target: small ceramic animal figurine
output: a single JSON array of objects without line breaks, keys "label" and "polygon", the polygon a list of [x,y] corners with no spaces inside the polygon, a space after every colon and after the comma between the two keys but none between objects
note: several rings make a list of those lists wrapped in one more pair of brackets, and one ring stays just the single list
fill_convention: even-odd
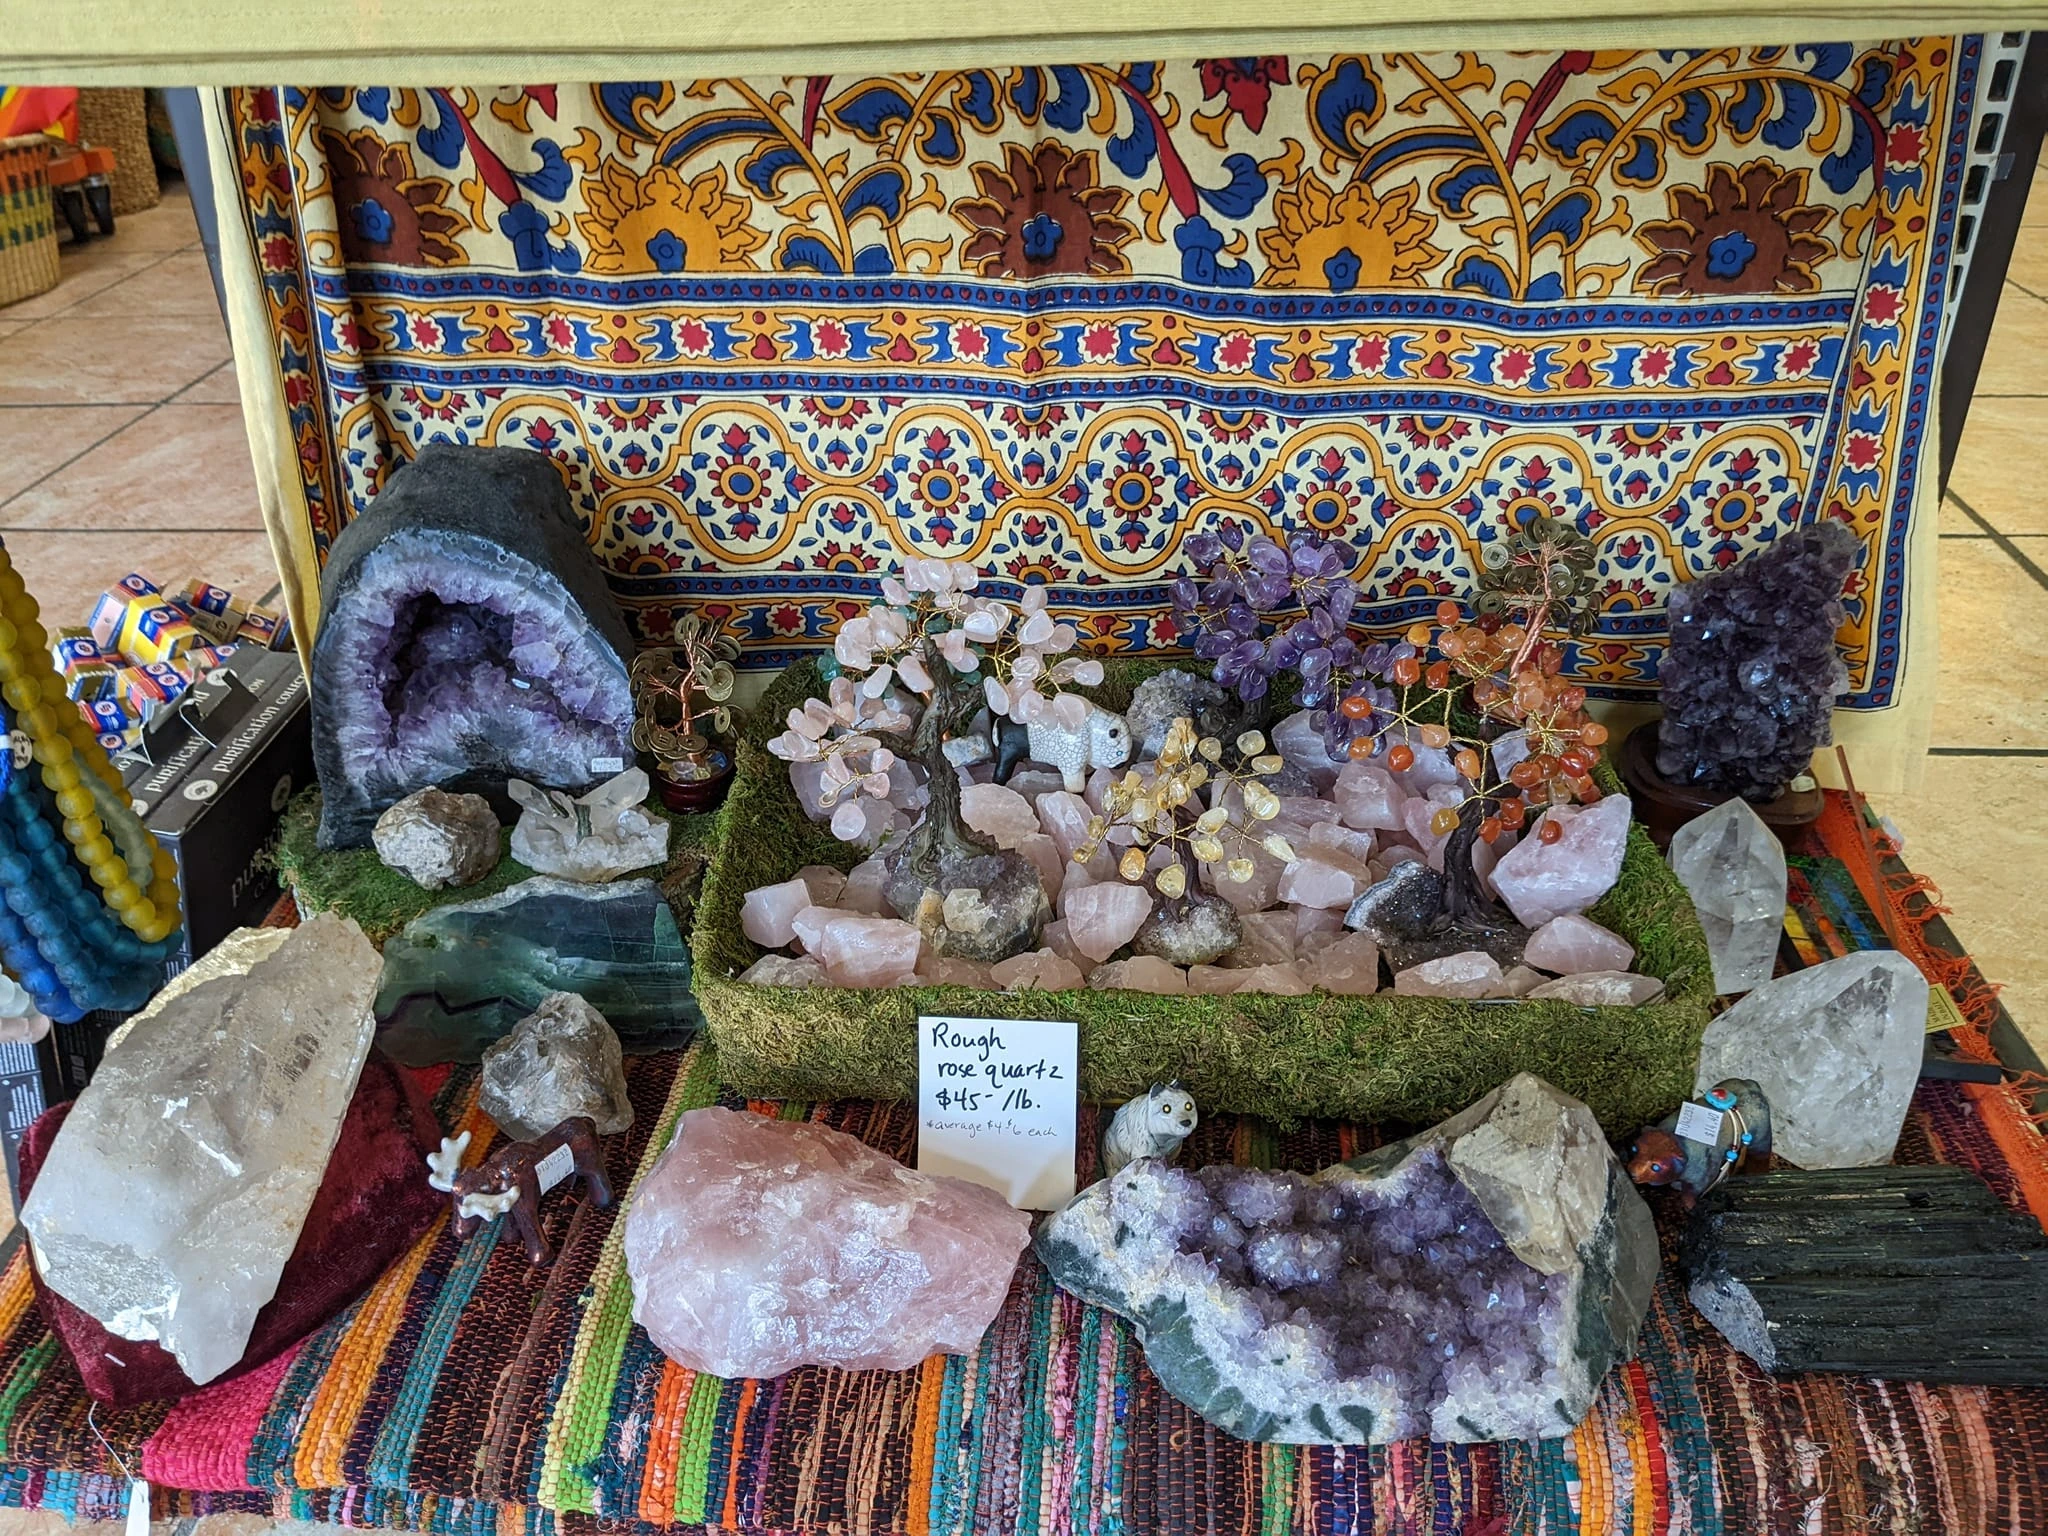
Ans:
[{"label": "small ceramic animal figurine", "polygon": [[[1130,758],[1131,741],[1124,716],[1087,702],[1087,714],[1080,726],[1068,727],[1050,710],[1026,727],[1030,759],[1060,770],[1066,791],[1079,794],[1085,789],[1089,769],[1122,767]],[[996,782],[1007,782],[999,761]]]},{"label": "small ceramic animal figurine", "polygon": [[1066,790],[1082,794],[1090,769],[1122,767],[1130,758],[1132,745],[1125,717],[1072,695],[1060,695],[1084,703],[1087,712],[1080,726],[1067,726],[1048,710],[1042,719],[1027,726],[1004,717],[991,718],[985,709],[977,714],[968,732],[945,743],[946,758],[959,768],[994,760],[993,782],[1007,784],[1019,764],[1028,760],[1059,769]]},{"label": "small ceramic animal figurine", "polygon": [[1132,1099],[1117,1110],[1103,1139],[1102,1155],[1104,1177],[1110,1177],[1139,1157],[1170,1158],[1197,1124],[1197,1109],[1193,1097],[1176,1082],[1154,1087],[1144,1096]]},{"label": "small ceramic animal figurine", "polygon": [[549,1187],[572,1174],[583,1178],[593,1204],[603,1209],[611,1203],[611,1192],[603,1170],[594,1123],[588,1116],[569,1118],[535,1141],[508,1143],[472,1169],[461,1169],[461,1158],[470,1141],[470,1132],[443,1139],[439,1153],[427,1156],[430,1187],[452,1194],[455,1211],[454,1229],[457,1240],[466,1240],[481,1224],[509,1213],[524,1240],[531,1264],[550,1264],[554,1253],[540,1230],[537,1208],[543,1192],[542,1174],[550,1174]]},{"label": "small ceramic animal figurine", "polygon": [[[1770,1106],[1754,1081],[1730,1079],[1720,1083],[1661,1122],[1640,1132],[1630,1152],[1629,1171],[1634,1182],[1647,1187],[1677,1187],[1687,1205],[1734,1173],[1767,1170],[1771,1159]],[[1701,1115],[1717,1116],[1711,1143],[1686,1132],[1699,1129]]]}]

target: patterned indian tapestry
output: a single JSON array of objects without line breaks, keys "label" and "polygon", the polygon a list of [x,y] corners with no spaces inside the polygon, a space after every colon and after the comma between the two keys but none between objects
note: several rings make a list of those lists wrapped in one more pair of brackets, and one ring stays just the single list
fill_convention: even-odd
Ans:
[{"label": "patterned indian tapestry", "polygon": [[1174,647],[1165,585],[1187,567],[1186,536],[1221,519],[1339,534],[1357,547],[1366,622],[1389,629],[1472,587],[1484,545],[1535,511],[1566,518],[1597,541],[1601,616],[1569,664],[1589,689],[1619,699],[1653,694],[1671,590],[1821,516],[1848,522],[1865,544],[1843,640],[1856,708],[1885,707],[1900,683],[1907,552],[1977,49],[1969,38],[1655,53],[1377,55],[463,90],[240,90],[228,101],[314,549],[322,550],[395,465],[432,440],[529,446],[556,457],[614,589],[644,638],[662,638],[683,605],[702,605],[770,668],[825,643],[904,553],[971,558],[1006,583],[1043,582],[1103,653]]}]

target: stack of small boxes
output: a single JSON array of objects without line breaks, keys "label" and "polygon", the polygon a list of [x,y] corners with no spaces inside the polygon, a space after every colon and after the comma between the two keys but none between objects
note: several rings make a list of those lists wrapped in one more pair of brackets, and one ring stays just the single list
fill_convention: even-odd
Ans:
[{"label": "stack of small boxes", "polygon": [[86,626],[57,629],[51,647],[69,695],[98,733],[101,744],[113,753],[135,746],[148,723],[244,643],[269,648],[278,642],[282,621],[259,607],[238,605],[230,591],[195,579],[168,595],[145,575],[129,574],[97,599]]}]

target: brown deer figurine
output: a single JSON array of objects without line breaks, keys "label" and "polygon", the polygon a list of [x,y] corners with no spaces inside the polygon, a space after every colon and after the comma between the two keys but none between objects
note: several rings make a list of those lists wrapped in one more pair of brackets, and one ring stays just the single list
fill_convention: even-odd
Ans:
[{"label": "brown deer figurine", "polygon": [[531,1264],[546,1265],[555,1257],[540,1228],[537,1208],[544,1192],[572,1174],[582,1177],[594,1205],[607,1208],[612,1198],[601,1160],[594,1122],[588,1116],[569,1117],[537,1140],[506,1143],[474,1168],[461,1169],[461,1158],[470,1141],[470,1132],[442,1140],[440,1152],[427,1157],[432,1188],[450,1193],[454,1207],[454,1233],[458,1240],[466,1240],[481,1224],[509,1213],[526,1245]]}]

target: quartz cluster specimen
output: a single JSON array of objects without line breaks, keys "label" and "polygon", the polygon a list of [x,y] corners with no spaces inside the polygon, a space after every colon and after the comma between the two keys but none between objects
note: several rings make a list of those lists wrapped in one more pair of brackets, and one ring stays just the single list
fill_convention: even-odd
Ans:
[{"label": "quartz cluster specimen", "polygon": [[2048,1242],[2037,1220],[2009,1210],[1979,1178],[1958,1166],[1928,1165],[1817,1172],[1779,1171],[1731,1182],[1703,1195],[1680,1247],[1680,1265],[1694,1303],[1738,1350],[1777,1376],[1823,1371],[1924,1382],[2023,1385],[2048,1385],[2048,1338],[2037,1324],[2048,1305]]},{"label": "quartz cluster specimen", "polygon": [[485,899],[435,908],[385,942],[382,979],[375,996],[379,1047],[404,1066],[481,1061],[482,1053],[556,992],[574,992],[600,1010],[629,1055],[681,1047],[703,1020],[691,990],[690,957],[671,908],[652,879],[624,880],[598,886],[538,876]]},{"label": "quartz cluster specimen", "polygon": [[506,780],[514,775],[549,787],[581,791],[632,761],[631,637],[552,461],[531,450],[431,444],[393,474],[371,504],[336,539],[322,575],[321,622],[311,660],[314,751],[322,792],[321,847],[361,846],[384,808],[425,785],[483,792],[507,816]]},{"label": "quartz cluster specimen", "polygon": [[651,788],[647,772],[635,765],[577,798],[513,779],[507,790],[522,810],[510,840],[513,856],[539,873],[586,882],[605,882],[666,862],[671,828],[665,818],[641,808]]},{"label": "quartz cluster specimen", "polygon": [[1029,1233],[1029,1218],[988,1189],[953,1178],[922,1174],[830,1127],[707,1107],[682,1114],[673,1140],[636,1189],[625,1217],[624,1250],[634,1293],[634,1318],[669,1357],[692,1369],[723,1377],[773,1378],[806,1363],[856,1369],[906,1370],[934,1354],[974,1351],[1002,1304]]},{"label": "quartz cluster specimen", "polygon": [[1848,1168],[1883,1163],[1891,1157],[1919,1075],[1924,1050],[1930,986],[1912,961],[1893,951],[1859,951],[1763,983],[1709,1024],[1702,1041],[1695,1091],[1704,1092],[1727,1078],[1755,1081],[1770,1106],[1776,1154],[1804,1169]]},{"label": "quartz cluster specimen", "polygon": [[1609,1367],[1629,1355],[1648,1307],[1659,1255],[1651,1216],[1584,1105],[1525,1073],[1427,1133],[1309,1176],[1224,1166],[1185,1171],[1145,1158],[1084,1191],[1042,1226],[1036,1248],[1058,1284],[1133,1321],[1162,1386],[1218,1427],[1247,1439],[1288,1443],[1380,1443],[1421,1435],[1460,1443],[1565,1435],[1582,1419]]},{"label": "quartz cluster specimen", "polygon": [[1709,945],[1716,992],[1723,994],[1744,993],[1770,979],[1783,930],[1789,879],[1782,843],[1744,799],[1736,796],[1680,827],[1673,835],[1668,855],[1671,868],[1693,901]]},{"label": "quartz cluster specimen", "polygon": [[574,993],[556,992],[545,997],[538,1008],[483,1053],[479,1108],[515,1140],[534,1141],[573,1116],[589,1117],[600,1137],[630,1128],[633,1118],[618,1037],[599,1011]]},{"label": "quartz cluster specimen", "polygon": [[1848,685],[1848,672],[1834,642],[1843,620],[1842,589],[1861,552],[1856,536],[1841,522],[1823,520],[1786,534],[1773,545],[1726,570],[1677,587],[1668,604],[1669,647],[1659,671],[1663,714],[1655,766],[1672,783],[1735,794],[1760,803],[1774,799],[1807,768],[1815,749],[1830,742],[1832,699]]},{"label": "quartz cluster specimen", "polygon": [[21,1216],[46,1284],[120,1338],[160,1342],[195,1384],[210,1381],[243,1358],[257,1314],[272,1297],[325,1173],[371,1042],[378,953],[353,921],[322,915],[304,924],[246,971],[199,983],[137,1023],[106,1056],[62,1127]]},{"label": "quartz cluster specimen", "polygon": [[385,810],[374,824],[372,840],[380,861],[428,890],[471,885],[489,874],[501,858],[501,826],[487,799],[475,794],[451,794],[430,786],[414,792]]}]

